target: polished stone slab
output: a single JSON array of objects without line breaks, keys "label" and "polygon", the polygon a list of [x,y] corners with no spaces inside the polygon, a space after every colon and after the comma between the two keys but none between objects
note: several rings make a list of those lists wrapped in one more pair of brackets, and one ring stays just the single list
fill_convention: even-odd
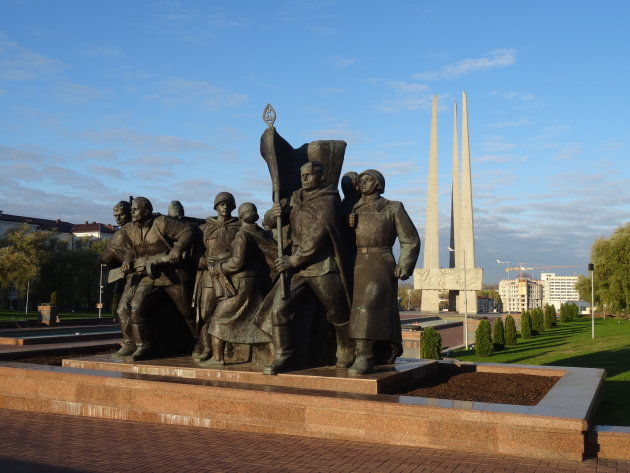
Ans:
[{"label": "polished stone slab", "polygon": [[[556,373],[560,380],[537,406],[517,406],[383,394],[370,394],[305,388],[262,384],[228,381],[225,376],[209,379],[190,377],[191,368],[182,367],[179,376],[162,376],[122,371],[35,365],[8,362],[0,364],[0,408],[123,420],[278,434],[444,449],[454,451],[520,455],[550,459],[582,459],[585,452],[585,434],[589,430],[591,413],[597,402],[605,370],[592,370],[584,376],[591,381],[574,386],[592,393],[593,397],[572,395],[571,376],[563,386],[562,379],[571,372],[579,378],[582,368],[528,366],[524,365],[472,364],[479,370],[499,370],[518,373],[539,369],[543,374]],[[557,385],[567,394],[565,406],[556,406]],[[457,362],[440,362],[443,368],[457,366]],[[303,375],[303,381],[318,377]],[[281,379],[277,376],[262,379]]]},{"label": "polished stone slab", "polygon": [[228,364],[224,367],[203,368],[194,364],[190,357],[175,357],[128,363],[105,354],[94,356],[64,359],[63,367],[113,371],[161,376],[201,379],[270,386],[280,386],[294,388],[370,394],[379,394],[397,392],[412,383],[429,375],[437,370],[438,364],[437,360],[419,360],[409,363],[378,366],[373,373],[355,377],[348,376],[347,370],[333,367],[314,368],[284,373],[275,376],[263,375],[261,367],[247,363]]}]

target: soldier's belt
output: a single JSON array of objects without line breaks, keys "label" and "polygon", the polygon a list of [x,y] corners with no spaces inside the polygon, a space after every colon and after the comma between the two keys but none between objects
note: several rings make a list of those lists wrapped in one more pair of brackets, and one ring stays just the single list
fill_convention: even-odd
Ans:
[{"label": "soldier's belt", "polygon": [[357,247],[357,252],[366,254],[369,253],[391,253],[392,251],[393,250],[389,247]]}]

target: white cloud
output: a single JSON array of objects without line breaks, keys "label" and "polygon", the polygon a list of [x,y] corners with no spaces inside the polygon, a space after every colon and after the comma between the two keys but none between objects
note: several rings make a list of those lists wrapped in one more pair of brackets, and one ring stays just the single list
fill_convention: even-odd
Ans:
[{"label": "white cloud", "polygon": [[113,168],[104,166],[93,165],[89,167],[90,171],[100,176],[109,177],[117,179],[123,179],[125,176],[121,170],[117,168]]},{"label": "white cloud", "polygon": [[81,84],[73,83],[66,81],[62,81],[55,84],[55,94],[57,99],[68,102],[85,103],[101,96],[102,92],[91,87]]},{"label": "white cloud", "polygon": [[208,150],[214,148],[210,145],[200,141],[183,139],[175,136],[163,135],[156,135],[140,132],[126,128],[119,129],[91,130],[75,133],[72,135],[98,143],[106,143],[112,145],[130,146],[151,152],[173,152],[191,150]]},{"label": "white cloud", "polygon": [[65,66],[62,62],[42,55],[23,47],[9,39],[4,33],[0,32],[0,79],[13,81],[24,80],[28,80],[63,69]]},{"label": "white cloud", "polygon": [[553,125],[555,126],[550,126],[544,129],[541,134],[533,138],[534,140],[539,141],[544,141],[557,136],[570,130],[570,127],[566,125]]},{"label": "white cloud", "polygon": [[486,57],[478,58],[467,58],[443,67],[438,71],[432,71],[425,73],[420,73],[413,76],[416,78],[422,80],[451,79],[476,71],[487,69],[504,67],[509,66],[515,63],[516,49],[499,49],[489,53]]},{"label": "white cloud", "polygon": [[534,100],[536,97],[533,93],[512,92],[508,92],[495,90],[490,93],[493,96],[501,98],[510,101],[519,101],[526,102]]},{"label": "white cloud", "polygon": [[487,138],[489,139],[480,145],[484,150],[492,152],[492,151],[496,151],[500,152],[509,150],[515,147],[515,145],[511,143],[507,143],[502,136],[494,136]]},{"label": "white cloud", "polygon": [[334,58],[330,58],[325,61],[337,67],[344,68],[356,63],[358,60],[355,58],[351,58],[338,57]]},{"label": "white cloud", "polygon": [[554,154],[553,158],[559,160],[576,158],[574,157],[578,156],[581,152],[581,147],[579,143],[570,143],[565,146],[556,153]]},{"label": "white cloud", "polygon": [[526,126],[531,124],[530,120],[523,118],[525,119],[521,119],[512,121],[504,122],[500,122],[494,123],[489,125],[489,127],[494,128],[503,128],[521,126]]},{"label": "white cloud", "polygon": [[125,53],[119,49],[111,47],[104,45],[94,45],[85,50],[85,54],[90,56],[105,57],[124,57]]},{"label": "white cloud", "polygon": [[226,90],[204,81],[193,81],[180,77],[173,77],[162,82],[155,93],[149,95],[148,98],[159,101],[167,105],[198,104],[213,110],[225,107],[230,107],[240,105],[248,99],[246,95]]}]

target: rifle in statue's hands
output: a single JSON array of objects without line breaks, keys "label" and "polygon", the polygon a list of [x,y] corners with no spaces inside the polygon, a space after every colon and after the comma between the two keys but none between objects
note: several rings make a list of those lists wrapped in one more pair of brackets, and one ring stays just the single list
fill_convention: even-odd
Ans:
[{"label": "rifle in statue's hands", "polygon": [[158,255],[156,256],[136,258],[127,271],[123,271],[122,267],[110,269],[107,282],[111,284],[112,283],[123,279],[130,274],[145,274],[152,279],[157,279],[161,273],[159,266],[172,263],[170,255]]}]

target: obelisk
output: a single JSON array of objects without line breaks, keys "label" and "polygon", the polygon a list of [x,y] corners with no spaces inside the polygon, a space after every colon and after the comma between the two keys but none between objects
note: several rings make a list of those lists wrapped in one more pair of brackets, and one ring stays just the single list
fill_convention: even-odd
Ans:
[{"label": "obelisk", "polygon": [[[437,123],[437,96],[433,96],[432,109],[432,114],[430,138],[429,163],[427,203],[425,226],[424,251],[424,268],[439,268],[438,213],[438,146]],[[429,312],[439,312],[439,290],[429,289],[422,292],[421,310]]]},{"label": "obelisk", "polygon": [[[463,264],[459,267],[464,267],[468,270],[475,268],[475,254],[472,197],[472,184],[470,158],[469,131],[468,125],[467,98],[465,91],[462,94],[462,172],[461,195],[461,214],[460,218],[461,224],[460,243],[463,259],[462,257]],[[464,292],[466,299],[465,303],[460,294],[458,311],[461,313],[464,308],[462,305],[466,304],[469,313],[475,313],[477,309],[476,291],[467,290]]]},{"label": "obelisk", "polygon": [[[461,219],[460,221],[461,209],[460,175],[459,160],[458,128],[457,115],[457,103],[455,99],[454,103],[453,122],[452,168],[451,224],[450,243],[450,247],[456,251],[449,251],[449,268],[463,267],[462,262],[462,257],[460,245]],[[457,311],[458,290],[449,290],[449,311]]]}]

